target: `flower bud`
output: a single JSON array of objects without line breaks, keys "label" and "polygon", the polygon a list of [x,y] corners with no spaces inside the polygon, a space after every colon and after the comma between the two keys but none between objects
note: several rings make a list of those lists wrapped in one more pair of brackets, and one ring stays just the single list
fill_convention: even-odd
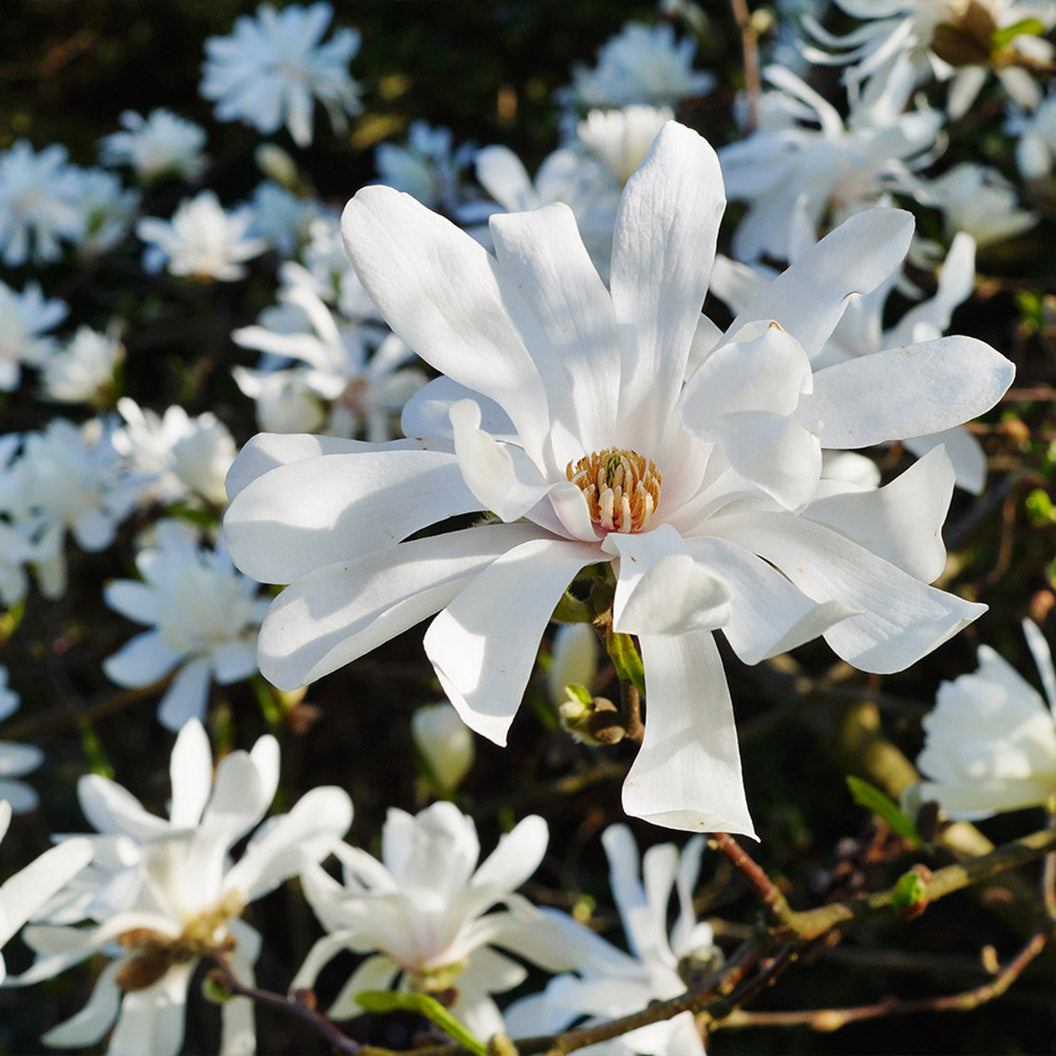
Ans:
[{"label": "flower bud", "polygon": [[567,699],[566,686],[577,685],[590,689],[596,677],[598,662],[598,636],[591,624],[582,623],[561,625],[555,633],[551,655],[552,662],[548,675],[548,685],[551,699],[555,707],[560,709]]},{"label": "flower bud", "polygon": [[296,192],[301,182],[296,164],[290,154],[277,145],[270,143],[263,143],[257,147],[254,156],[255,161],[258,167],[265,176],[285,189]]},{"label": "flower bud", "polygon": [[465,726],[452,705],[446,702],[433,705],[425,705],[417,709],[411,719],[411,730],[413,739],[439,792],[451,793],[459,784],[471,766],[474,758],[473,733]]}]

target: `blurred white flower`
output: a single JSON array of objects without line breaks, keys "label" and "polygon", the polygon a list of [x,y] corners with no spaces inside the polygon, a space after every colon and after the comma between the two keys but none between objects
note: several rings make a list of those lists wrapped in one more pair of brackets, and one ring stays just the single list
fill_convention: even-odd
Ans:
[{"label": "blurred white flower", "polygon": [[578,138],[589,150],[608,165],[621,188],[646,158],[654,140],[663,125],[675,117],[671,108],[631,105],[618,109],[608,110],[592,109],[578,127]]},{"label": "blurred white flower", "polygon": [[149,271],[158,271],[165,265],[172,275],[231,282],[243,278],[246,273],[244,262],[263,253],[269,247],[265,239],[248,235],[254,219],[252,209],[246,206],[225,212],[214,192],[207,190],[180,203],[171,221],[150,217],[139,220],[135,227],[138,237],[147,244],[142,266]]},{"label": "blurred white flower", "polygon": [[49,400],[65,403],[86,403],[98,407],[112,399],[115,371],[124,360],[124,351],[117,329],[113,327],[104,334],[82,325],[62,349],[51,355],[43,365],[42,382],[44,393]]},{"label": "blurred white flower", "polygon": [[35,263],[57,260],[62,251],[61,242],[76,239],[84,227],[84,217],[78,207],[78,171],[68,163],[66,148],[55,143],[36,154],[26,140],[20,140],[0,156],[0,256],[7,265],[17,267],[31,261]]},{"label": "blurred white flower", "polygon": [[1019,208],[1015,189],[996,169],[969,162],[963,162],[926,184],[927,201],[944,212],[946,231],[951,234],[962,230],[972,235],[979,247],[983,248],[1012,238],[1036,225],[1040,214]]},{"label": "blurred white flower", "polygon": [[1032,114],[1018,108],[1011,114],[1006,126],[1007,130],[1018,137],[1016,148],[1016,160],[1021,177],[1025,180],[1042,180],[1051,175],[1056,164],[1056,93],[1051,93]]},{"label": "blurred white flower", "polygon": [[114,446],[135,473],[156,479],[140,494],[143,501],[155,499],[163,503],[181,502],[195,493],[215,505],[226,505],[225,477],[236,455],[236,445],[228,428],[210,411],[192,419],[180,405],[169,406],[161,417],[156,412],[141,408],[130,398],[124,397],[117,402],[117,409],[126,424],[115,432],[113,439]]},{"label": "blurred white flower", "polygon": [[309,239],[301,254],[303,266],[291,261],[282,264],[281,275],[284,285],[307,285],[322,299],[329,304],[335,304],[341,315],[350,320],[375,323],[387,332],[380,319],[380,315],[358,278],[345,249],[341,235],[339,215],[326,212],[312,220],[309,226]]},{"label": "blurred white flower", "polygon": [[[200,724],[192,720],[179,731],[171,758],[172,796],[168,820],[148,813],[131,793],[98,774],[81,778],[78,788],[82,811],[99,834],[67,842],[94,849],[94,862],[36,916],[40,922],[23,930],[23,939],[38,955],[30,968],[7,985],[25,986],[50,978],[94,954],[107,958],[88,1003],[79,1013],[43,1034],[42,1041],[53,1048],[96,1045],[113,1026],[107,1051],[115,1056],[174,1056],[182,1048],[187,990],[199,959],[221,950],[237,978],[251,986],[261,936],[239,918],[246,906],[325,857],[351,824],[352,807],[345,792],[333,787],[313,788],[291,810],[258,827],[276,793],[280,755],[274,737],[262,737],[250,752],[232,751],[217,764],[215,778],[208,739]],[[255,1052],[252,1003],[235,997],[222,1008],[222,1053]],[[256,828],[237,861],[232,862],[231,847]]]},{"label": "blurred white flower", "polygon": [[[264,312],[258,325],[240,328],[231,335],[234,342],[243,347],[257,349],[268,356],[273,367],[297,360],[307,392],[330,405],[327,432],[342,436],[364,436],[373,443],[391,439],[394,422],[411,396],[427,381],[422,370],[404,365],[415,356],[401,340],[376,325],[360,325],[338,319],[310,286],[303,284],[284,287],[280,293],[280,305]],[[243,368],[235,372],[236,381],[248,383],[251,391],[265,392],[265,380]],[[368,355],[370,343],[376,343],[376,348]]]},{"label": "blurred white flower", "polygon": [[123,130],[107,136],[100,142],[102,163],[113,166],[129,165],[140,182],[147,183],[169,176],[192,181],[202,175],[209,161],[203,152],[207,136],[200,126],[165,109],[157,108],[146,117],[131,110],[122,112],[120,120]]},{"label": "blurred white flower", "polygon": [[[4,945],[52,896],[89,863],[92,857],[92,847],[86,839],[71,839],[49,849],[27,866],[7,879],[0,887],[0,948]],[[11,820],[12,804],[0,799],[0,842],[6,834]],[[0,953],[0,985],[6,981],[6,965]]]},{"label": "blurred white flower", "polygon": [[541,912],[514,891],[536,871],[546,849],[548,834],[544,819],[531,815],[502,837],[495,851],[478,867],[480,849],[474,823],[450,802],[440,801],[413,816],[394,808],[389,810],[382,834],[382,861],[344,843],[333,849],[343,866],[343,885],[319,868],[309,868],[302,877],[306,897],[329,934],[317,941],[291,984],[291,990],[312,985],[322,968],[342,950],[374,954],[363,961],[344,985],[328,1013],[335,1020],[361,1015],[354,995],[367,989],[442,990],[454,986],[458,996],[449,1011],[482,1039],[503,1030],[502,1017],[489,994],[515,988],[527,975],[526,970],[491,947],[498,946],[550,969],[579,964],[579,952],[565,940],[569,931],[558,915]]},{"label": "blurred white flower", "polygon": [[264,238],[283,256],[291,256],[308,240],[312,223],[320,212],[320,203],[301,197],[271,181],[264,181],[255,188],[249,204],[254,216],[250,234]]},{"label": "blurred white flower", "polygon": [[121,686],[136,687],[151,685],[178,668],[158,707],[158,720],[169,729],[178,730],[188,719],[204,717],[211,678],[223,685],[246,679],[256,672],[256,636],[268,602],[257,596],[257,584],[235,570],[221,544],[215,551],[198,547],[193,531],[183,522],[163,520],[157,524],[154,545],[137,553],[136,564],[143,581],[121,580],[111,582],[103,592],[107,604],[130,620],[153,627],[134,638],[102,665],[108,677]]},{"label": "blurred white flower", "polygon": [[65,532],[70,531],[79,546],[88,551],[101,551],[112,543],[118,524],[134,510],[145,482],[131,475],[113,446],[110,427],[96,418],[79,427],[64,419],[53,418],[43,432],[24,435],[21,452],[0,476],[0,509],[7,511],[34,542],[34,563],[43,594],[48,597],[60,597],[66,590]]},{"label": "blurred white flower", "polygon": [[1037,626],[1027,619],[1022,625],[1048,702],[1006,661],[987,645],[978,647],[979,670],[940,684],[934,710],[922,719],[927,741],[916,763],[928,780],[913,790],[914,800],[937,800],[951,818],[975,821],[1002,812],[1052,803],[1056,788],[1056,676],[1049,646]]},{"label": "blurred white flower", "polygon": [[[7,741],[0,741],[0,801],[7,801],[14,812],[18,813],[34,809],[39,801],[35,791],[23,782],[16,780],[40,766],[44,758],[43,751],[33,746]],[[19,708],[20,698],[8,685],[8,670],[0,664],[0,722],[11,716]]]},{"label": "blurred white flower", "polygon": [[54,352],[56,347],[56,338],[44,335],[65,319],[68,312],[67,304],[59,300],[46,300],[38,284],[30,281],[19,294],[0,280],[0,391],[12,391],[18,386],[20,378],[20,365],[42,366]]},{"label": "blurred white flower", "polygon": [[83,224],[74,242],[81,254],[92,257],[112,249],[125,237],[139,208],[140,196],[138,191],[125,189],[115,174],[97,169],[78,171],[74,182],[77,198],[77,207],[83,219]]},{"label": "blurred white flower", "polygon": [[293,4],[279,11],[267,4],[260,4],[255,17],[239,16],[231,36],[210,38],[205,44],[206,56],[200,90],[203,97],[216,102],[216,117],[223,121],[240,119],[268,135],[285,125],[295,143],[304,148],[312,142],[314,98],[323,103],[336,132],[346,129],[346,115],[361,112],[359,85],[350,77],[347,66],[360,47],[360,33],[347,27],[337,30],[326,44],[320,43],[334,14],[330,3],[318,2],[306,8]]},{"label": "blurred white flower", "polygon": [[[962,231],[955,237],[937,279],[935,296],[908,309],[897,323],[884,329],[885,305],[900,276],[897,271],[870,293],[851,295],[847,308],[832,334],[811,359],[815,370],[889,349],[940,338],[949,325],[953,310],[973,293],[975,273],[975,244],[972,236]],[[902,440],[902,445],[915,454],[922,456],[940,443],[946,446],[959,486],[977,495],[983,490],[986,476],[986,455],[980,443],[968,430],[960,426],[939,433]],[[778,273],[762,264],[744,265],[720,255],[716,259],[710,290],[736,313],[746,307]],[[804,250],[796,250],[793,259]]]},{"label": "blurred white flower", "polygon": [[476,150],[472,143],[464,143],[454,150],[451,130],[445,127],[433,127],[421,119],[411,123],[405,145],[383,142],[375,149],[375,164],[382,183],[408,193],[430,208],[442,208],[448,211],[456,210],[462,199],[461,179],[471,163]]},{"label": "blurred white flower", "polygon": [[692,70],[695,43],[688,37],[676,43],[672,26],[665,24],[651,27],[630,21],[598,50],[596,67],[590,69],[578,64],[573,70],[573,83],[560,93],[565,102],[584,107],[618,107],[634,104],[653,106],[673,106],[684,99],[704,95],[714,88],[715,78],[712,73]]},{"label": "blurred white flower", "polygon": [[[674,844],[655,845],[646,851],[640,875],[638,852],[633,835],[624,824],[609,826],[601,836],[610,867],[610,884],[630,950],[630,956],[592,934],[591,956],[579,975],[561,975],[551,980],[543,993],[517,1001],[506,1012],[506,1026],[513,1037],[557,1033],[586,1016],[586,1025],[642,1010],[652,1001],[678,997],[689,984],[680,972],[685,962],[714,962],[719,956],[710,924],[697,922],[692,900],[705,843],[699,835],[688,842],[680,855]],[[691,1012],[686,1012],[590,1047],[590,1053],[605,1056],[667,1053],[682,1056],[704,1056],[704,1045]],[[680,914],[668,936],[668,904],[673,890],[677,893]]]},{"label": "blurred white flower", "polygon": [[[952,336],[812,371],[808,357],[830,336],[852,293],[872,290],[899,267],[912,237],[912,217],[898,210],[872,209],[838,227],[755,298],[724,335],[701,316],[724,202],[717,158],[701,136],[673,122],[664,126],[646,161],[626,186],[617,219],[610,286],[593,269],[568,208],[493,216],[494,258],[460,229],[388,187],[363,188],[345,209],[345,242],[365,286],[395,331],[441,374],[407,402],[403,441],[371,445],[328,438],[260,436],[244,448],[229,475],[225,536],[238,567],[262,581],[293,584],[273,601],[260,635],[261,671],[286,690],[317,679],[434,614],[423,643],[445,691],[469,727],[504,744],[553,610],[581,570],[605,562],[614,576],[613,627],[641,642],[648,713],[642,745],[623,789],[625,810],[669,827],[751,832],[730,699],[714,634],[720,628],[740,658],[751,664],[823,634],[840,657],[867,671],[901,671],[976,617],[983,608],[927,586],[946,565],[940,532],[955,481],[948,458],[934,451],[883,490],[819,496],[823,449],[852,449],[951,428],[993,406],[1014,377],[1012,363],[979,340]],[[411,538],[427,526],[485,510],[496,516],[488,523]],[[710,353],[683,387],[691,347],[699,328],[711,329]]]},{"label": "blurred white flower", "polygon": [[474,759],[474,735],[462,721],[450,703],[446,702],[421,706],[412,714],[410,726],[414,743],[428,767],[429,774],[442,794],[449,794],[457,788],[468,771]]},{"label": "blurred white flower", "polygon": [[754,260],[766,254],[787,261],[793,256],[789,232],[789,220],[797,211],[804,218],[813,236],[880,202],[887,191],[916,194],[918,183],[911,169],[929,159],[944,121],[941,113],[926,109],[903,112],[911,84],[892,84],[889,93],[870,107],[852,110],[846,125],[834,107],[788,70],[771,65],[764,74],[777,90],[765,93],[760,104],[765,117],[760,128],[746,138],[718,150],[729,198],[747,200],[750,204],[733,237],[733,255],[741,260]]}]

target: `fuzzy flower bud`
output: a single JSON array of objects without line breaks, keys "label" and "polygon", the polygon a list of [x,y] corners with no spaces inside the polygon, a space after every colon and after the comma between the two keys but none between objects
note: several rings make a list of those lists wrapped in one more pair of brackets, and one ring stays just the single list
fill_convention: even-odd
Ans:
[{"label": "fuzzy flower bud", "polygon": [[457,788],[472,764],[475,752],[472,733],[464,724],[453,707],[448,702],[418,707],[411,719],[411,730],[414,743],[421,754],[439,791],[448,793]]}]

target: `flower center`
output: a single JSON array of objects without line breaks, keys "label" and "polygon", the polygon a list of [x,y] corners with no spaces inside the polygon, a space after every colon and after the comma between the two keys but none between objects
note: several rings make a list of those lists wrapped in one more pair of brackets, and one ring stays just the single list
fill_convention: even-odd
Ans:
[{"label": "flower center", "polygon": [[629,533],[645,531],[658,504],[662,478],[653,461],[631,450],[608,448],[567,464],[566,473],[568,480],[577,485],[586,497],[592,521],[603,530]]}]

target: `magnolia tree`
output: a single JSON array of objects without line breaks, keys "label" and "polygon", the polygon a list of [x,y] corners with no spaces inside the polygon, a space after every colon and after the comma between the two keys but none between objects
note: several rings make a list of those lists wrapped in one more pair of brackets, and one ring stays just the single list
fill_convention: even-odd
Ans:
[{"label": "magnolia tree", "polygon": [[[8,830],[0,882],[0,1046],[156,1054],[332,1051],[426,1056],[757,1051],[950,1051],[1028,1051],[1049,1045],[1056,908],[1056,681],[1050,649],[1056,603],[1056,296],[1055,0],[846,0],[726,6],[667,0],[657,8],[366,5],[135,8],[127,41],[103,5],[87,7],[83,36],[59,40],[31,9],[12,17],[12,40],[33,39],[41,71],[115,55],[123,103],[51,136],[33,94],[0,145],[0,383],[7,426],[0,440],[0,828]],[[133,39],[174,73],[161,86],[134,74]]]}]

